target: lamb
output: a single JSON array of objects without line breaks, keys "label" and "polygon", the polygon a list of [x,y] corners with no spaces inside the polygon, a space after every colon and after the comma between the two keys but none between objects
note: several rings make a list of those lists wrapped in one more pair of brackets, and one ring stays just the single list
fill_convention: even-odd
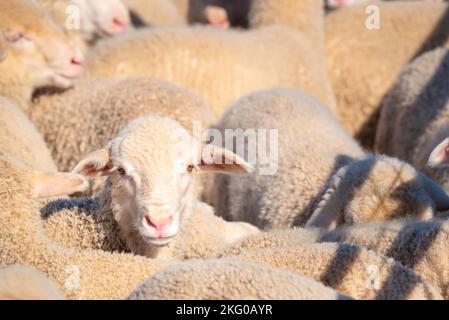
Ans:
[{"label": "lamb", "polygon": [[0,95],[12,99],[24,109],[28,108],[34,89],[45,86],[54,86],[60,88],[67,88],[71,86],[75,78],[79,76],[82,70],[83,58],[78,49],[71,45],[68,38],[35,1],[19,0],[2,0],[0,4],[0,33],[4,33],[8,46],[5,59],[0,64]]},{"label": "lamb", "polygon": [[57,168],[45,143],[41,136],[21,108],[11,101],[0,96],[0,153],[7,153],[13,155],[27,165],[38,171],[49,172],[56,172]]},{"label": "lamb", "polygon": [[[89,54],[86,69],[91,75],[108,78],[116,78],[150,75],[192,89],[204,98],[217,117],[236,99],[253,91],[278,86],[300,88],[321,101],[331,109],[335,109],[335,97],[326,75],[323,44],[323,10],[321,1],[312,0],[302,1],[293,0],[283,1],[284,6],[278,6],[278,0],[258,0],[253,3],[252,17],[254,29],[247,31],[229,30],[225,31],[209,27],[189,27],[177,26],[140,30],[123,37],[102,41]],[[294,20],[291,11],[304,13]],[[260,1],[271,5],[255,5]],[[304,33],[296,28],[304,27]],[[270,18],[279,16],[283,18]]]},{"label": "lamb", "polygon": [[235,259],[252,262],[267,264],[273,267],[295,271],[308,278],[318,281],[335,290],[356,299],[379,299],[383,300],[422,299],[442,299],[439,289],[434,287],[411,270],[404,267],[398,262],[362,247],[348,244],[322,243],[313,243],[296,246],[291,246],[284,248],[270,248],[245,252],[237,256],[229,256]]},{"label": "lamb", "polygon": [[434,286],[440,289],[444,298],[449,300],[449,276],[447,272],[448,268],[449,260],[446,254],[449,235],[449,226],[447,221],[435,219],[431,221],[418,221],[412,222],[398,221],[376,224],[369,224],[359,225],[338,229],[327,234],[322,237],[320,241],[333,242],[344,242],[359,245],[393,258],[404,265],[412,269],[424,279]]},{"label": "lamb", "polygon": [[72,40],[80,48],[85,52],[96,39],[120,34],[126,31],[130,24],[130,17],[129,12],[121,0],[38,0],[51,15],[66,31]]},{"label": "lamb", "polygon": [[[403,68],[415,57],[424,52],[440,46],[447,46],[447,31],[449,26],[448,7],[447,3],[431,3],[420,1],[394,2],[379,2],[367,9],[367,5],[357,5],[344,8],[328,14],[326,18],[326,49],[328,60],[328,70],[332,85],[336,93],[339,119],[350,134],[356,136],[363,146],[373,148],[378,115],[383,98],[393,85]],[[380,15],[380,29],[376,29],[375,20],[378,8]],[[412,26],[409,21],[414,21]]]},{"label": "lamb", "polygon": [[49,239],[44,231],[39,211],[39,203],[32,197],[46,197],[67,194],[86,188],[88,184],[83,177],[73,174],[45,174],[37,173],[24,166],[9,156],[3,155],[0,159],[0,202],[1,206],[0,225],[0,266],[4,267],[13,264],[20,264],[30,266],[43,273],[56,282],[66,297],[70,299],[122,299],[130,295],[133,290],[145,280],[168,265],[168,261],[157,259],[151,260],[129,254],[109,253],[99,250],[86,250],[64,247],[56,244]]},{"label": "lamb", "polygon": [[[88,202],[86,215],[93,214],[110,226],[112,219],[116,220],[119,237],[130,252],[152,258],[183,259],[214,256],[228,245],[244,237],[258,232],[257,228],[245,223],[237,222],[226,222],[215,216],[212,208],[197,200],[195,193],[196,170],[235,173],[245,173],[251,168],[233,153],[207,145],[201,150],[198,140],[194,138],[178,123],[168,118],[153,116],[148,116],[133,121],[114,139],[104,148],[87,155],[75,168],[74,172],[86,177],[109,176],[103,192],[94,204]],[[73,205],[72,201],[64,201],[49,206],[48,212],[63,212],[59,219],[50,220],[48,225],[55,235],[61,238],[69,238],[72,243],[62,243],[69,246],[76,245],[77,239],[86,245],[85,233],[92,234],[92,223],[80,223],[81,230],[68,230],[60,227],[61,223],[66,225],[72,218],[64,213],[64,209],[70,211],[72,207],[82,211],[82,205]],[[87,245],[96,245],[103,249],[108,237],[99,236],[94,222],[94,236],[87,237]],[[204,159],[209,156],[215,161],[209,164],[201,160],[197,163],[196,159]],[[105,235],[115,228],[103,228]],[[222,158],[228,162],[216,162]],[[120,243],[112,238],[114,244]],[[96,221],[95,217],[90,220]]]},{"label": "lamb", "polygon": [[[169,117],[178,121],[191,132],[197,126],[205,130],[213,123],[214,119],[210,110],[201,98],[190,91],[156,79],[148,78],[131,78],[119,80],[105,80],[88,77],[84,77],[78,81],[73,89],[50,95],[42,95],[36,98],[28,114],[49,147],[59,170],[64,171],[69,171],[76,165],[79,159],[96,148],[106,145],[113,138],[131,121],[142,116],[154,114]],[[95,191],[102,187],[98,182],[91,187]]]},{"label": "lamb", "polygon": [[64,296],[58,288],[56,283],[40,272],[36,271],[35,269],[20,265],[13,265],[0,269],[0,300],[65,300]]},{"label": "lamb", "polygon": [[[445,139],[449,134],[449,126],[446,116],[449,111],[448,97],[447,93],[449,70],[448,66],[449,60],[449,50],[439,48],[422,55],[416,59],[406,67],[395,85],[386,97],[381,112],[375,146],[376,151],[399,157],[409,162],[427,174],[443,187],[445,191],[449,191],[448,170],[443,166],[437,165],[444,163],[445,153],[439,153],[438,150],[444,151],[448,145]],[[427,166],[429,156],[435,148],[435,151],[430,159],[432,167]]]},{"label": "lamb", "polygon": [[189,300],[240,300],[254,299],[317,300],[346,300],[348,297],[326,287],[320,283],[306,278],[293,272],[282,270],[265,265],[240,261],[233,259],[217,259],[213,260],[200,260],[175,264],[165,269],[151,278],[132,293],[128,299],[133,300],[172,300],[176,299]]},{"label": "lamb", "polygon": [[[206,195],[206,200],[216,208],[217,214],[230,221],[246,221],[266,230],[296,226],[319,226],[331,229],[343,223],[348,224],[379,221],[395,218],[429,219],[438,211],[446,210],[449,205],[449,198],[435,183],[408,164],[390,157],[366,155],[330,113],[318,101],[303,93],[288,89],[275,89],[255,93],[241,99],[227,111],[216,127],[225,138],[225,146],[235,138],[242,144],[237,146],[237,153],[241,157],[249,160],[249,154],[255,154],[256,169],[252,174],[240,177],[215,175],[210,190]],[[263,142],[250,145],[245,136],[251,138],[251,128],[277,129],[277,144]],[[238,131],[226,136],[226,130],[240,129],[240,137]],[[266,137],[264,141],[271,141],[273,137]],[[265,152],[259,150],[270,150],[270,154]]]}]

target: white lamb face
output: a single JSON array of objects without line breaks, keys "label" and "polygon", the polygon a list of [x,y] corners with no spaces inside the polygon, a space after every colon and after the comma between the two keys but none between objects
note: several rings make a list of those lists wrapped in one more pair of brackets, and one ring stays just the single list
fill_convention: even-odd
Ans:
[{"label": "white lamb face", "polygon": [[[60,27],[47,16],[42,7],[33,2],[26,2],[19,0],[13,3],[10,1],[0,1],[0,30],[3,34],[8,48],[5,62],[10,61],[26,68],[27,73],[30,77],[36,87],[43,86],[55,86],[63,88],[70,87],[75,79],[80,76],[83,69],[83,57],[81,53],[69,40]],[[12,13],[10,6],[13,6]]]},{"label": "white lamb face", "polygon": [[[109,175],[109,188],[115,217],[123,231],[130,232],[137,232],[140,238],[149,244],[159,246],[168,244],[178,232],[183,218],[191,211],[191,207],[196,204],[194,182],[194,171],[198,169],[205,170],[236,172],[246,172],[249,167],[239,158],[230,151],[219,153],[241,163],[226,165],[206,164],[200,161],[200,145],[189,135],[187,131],[176,122],[167,118],[153,117],[147,117],[133,122],[115,139],[111,142],[108,149],[103,149],[88,156],[73,170],[87,177],[93,177],[97,175]],[[209,153],[213,149],[206,149]]]},{"label": "white lamb face", "polygon": [[81,10],[81,19],[82,32],[88,40],[92,40],[96,34],[96,36],[104,37],[121,34],[127,30],[130,24],[130,15],[128,10],[121,0],[75,0],[74,2]]}]

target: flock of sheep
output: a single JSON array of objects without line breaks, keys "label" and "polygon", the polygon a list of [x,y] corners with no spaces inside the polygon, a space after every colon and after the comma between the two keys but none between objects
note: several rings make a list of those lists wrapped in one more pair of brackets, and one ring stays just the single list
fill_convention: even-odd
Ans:
[{"label": "flock of sheep", "polygon": [[[0,0],[0,299],[449,299],[449,176],[449,5],[441,1],[199,0]],[[228,129],[248,131],[255,128],[277,129],[276,173],[269,175],[260,174],[266,159],[251,163],[237,152],[207,138],[209,128],[225,136]],[[370,28],[366,21],[378,13],[378,27]],[[250,149],[249,141],[244,140],[244,152]],[[199,136],[195,135],[196,124],[201,124]]]}]

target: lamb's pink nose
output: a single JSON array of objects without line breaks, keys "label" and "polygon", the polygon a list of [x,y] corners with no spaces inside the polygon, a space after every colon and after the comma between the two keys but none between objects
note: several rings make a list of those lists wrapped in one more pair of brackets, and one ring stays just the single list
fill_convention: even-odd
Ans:
[{"label": "lamb's pink nose", "polygon": [[167,217],[161,218],[156,218],[148,216],[145,216],[145,219],[148,225],[154,228],[159,231],[164,229],[165,227],[173,222],[173,217],[172,215]]},{"label": "lamb's pink nose", "polygon": [[118,34],[123,33],[128,29],[129,25],[129,21],[128,21],[125,19],[117,17],[114,17],[112,21],[113,28],[111,30],[113,34]]}]

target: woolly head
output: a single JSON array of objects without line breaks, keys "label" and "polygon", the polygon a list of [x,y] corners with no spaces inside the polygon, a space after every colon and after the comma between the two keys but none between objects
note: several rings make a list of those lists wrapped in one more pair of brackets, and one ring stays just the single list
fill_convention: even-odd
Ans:
[{"label": "woolly head", "polygon": [[81,27],[81,32],[86,40],[91,41],[97,36],[102,37],[117,35],[125,32],[130,27],[130,14],[128,10],[121,0],[73,0],[72,2],[80,9]]},{"label": "woolly head", "polygon": [[105,148],[94,152],[88,155],[75,167],[74,172],[89,178],[104,175],[109,176],[105,192],[110,195],[111,207],[123,233],[131,235],[137,232],[138,237],[148,244],[161,246],[169,243],[179,230],[182,219],[187,217],[196,203],[194,182],[195,171],[211,171],[227,173],[244,173],[250,171],[251,167],[232,152],[211,146],[202,147],[200,143],[195,139],[177,122],[167,118],[154,116],[141,118],[132,122]]},{"label": "woolly head", "polygon": [[6,58],[2,65],[6,65],[10,61],[17,68],[21,67],[25,68],[26,76],[30,77],[35,88],[42,86],[54,86],[64,88],[70,87],[83,70],[83,57],[80,51],[72,44],[59,26],[47,15],[42,7],[36,1],[14,0],[1,0],[0,5],[0,31],[4,36],[7,43]]},{"label": "woolly head", "polygon": [[430,179],[417,171],[410,165],[397,159],[384,156],[370,156],[362,160],[356,161],[349,165],[340,169],[333,177],[321,203],[308,222],[307,226],[317,226],[331,229],[344,222],[350,224],[376,222],[396,218],[412,217],[416,219],[425,220],[432,218],[435,210],[447,210],[449,206],[449,198],[439,186]]}]

